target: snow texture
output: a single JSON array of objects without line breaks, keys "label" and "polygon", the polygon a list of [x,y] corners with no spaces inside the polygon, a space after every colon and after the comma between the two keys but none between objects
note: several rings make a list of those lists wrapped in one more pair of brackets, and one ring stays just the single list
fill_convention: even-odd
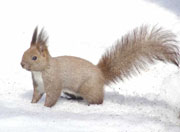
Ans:
[{"label": "snow texture", "polygon": [[29,1],[25,0],[8,0],[4,1],[0,1],[0,17],[1,15],[0,34],[1,45],[0,52],[1,67],[0,70],[0,132],[86,132],[180,132],[180,121],[179,117],[180,109],[180,72],[178,68],[173,65],[159,62],[155,65],[150,65],[148,69],[140,74],[122,82],[105,87],[105,97],[103,105],[92,105],[88,106],[84,101],[73,101],[60,97],[56,105],[51,108],[44,107],[45,96],[36,104],[30,104],[33,90],[31,78],[31,74],[21,68],[20,63],[23,52],[30,46],[31,37],[35,26],[44,27],[49,35],[49,49],[52,56],[69,55],[77,56],[88,60],[96,64],[105,50],[124,34],[136,27],[144,24],[148,24],[152,25],[157,24],[171,30],[177,34],[179,41],[180,31],[180,25],[178,0],[163,0],[154,1],[150,0],[128,0],[124,1],[116,0],[93,0],[89,1],[85,0],[33,0]]}]

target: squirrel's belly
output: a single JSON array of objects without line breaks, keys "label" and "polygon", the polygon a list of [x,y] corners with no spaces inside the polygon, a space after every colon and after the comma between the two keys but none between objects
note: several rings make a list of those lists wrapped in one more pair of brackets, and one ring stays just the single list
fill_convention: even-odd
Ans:
[{"label": "squirrel's belly", "polygon": [[34,80],[37,84],[37,89],[40,93],[44,93],[44,83],[42,77],[42,73],[40,72],[32,72],[33,76],[34,76]]}]

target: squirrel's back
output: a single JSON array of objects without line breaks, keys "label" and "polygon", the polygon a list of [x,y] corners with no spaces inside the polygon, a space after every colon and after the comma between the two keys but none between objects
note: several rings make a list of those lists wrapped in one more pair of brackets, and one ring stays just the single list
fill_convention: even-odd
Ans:
[{"label": "squirrel's back", "polygon": [[92,71],[98,71],[99,73],[100,69],[97,66],[86,60],[78,57],[70,56],[60,56],[58,57],[53,57],[54,60],[56,60],[56,62],[60,67],[61,69],[65,69],[62,71],[67,71],[68,69],[71,73],[71,71],[75,72],[79,72],[79,74],[84,72],[85,73],[92,73]]},{"label": "squirrel's back", "polygon": [[51,61],[53,62],[49,63],[53,66],[50,66],[57,76],[57,80],[59,78],[63,84],[63,87],[67,87],[66,88],[70,87],[74,87],[74,89],[76,89],[84,82],[92,78],[98,81],[99,80],[105,81],[103,75],[101,71],[97,66],[86,60],[78,57],[70,56],[60,56],[58,57],[54,57]]}]

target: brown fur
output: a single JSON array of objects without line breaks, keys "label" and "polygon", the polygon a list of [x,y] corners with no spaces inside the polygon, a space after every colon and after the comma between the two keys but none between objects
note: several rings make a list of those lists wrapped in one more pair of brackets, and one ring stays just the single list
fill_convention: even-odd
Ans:
[{"label": "brown fur", "polygon": [[115,82],[118,78],[122,80],[129,77],[134,74],[135,74],[146,67],[148,63],[152,63],[151,64],[155,63],[155,60],[159,60],[165,62],[169,62],[178,65],[180,56],[179,55],[179,50],[177,46],[175,45],[176,41],[175,39],[175,35],[169,31],[164,30],[161,28],[156,28],[156,26],[155,26],[151,29],[148,28],[148,26],[143,26],[139,28],[137,28],[130,33],[122,37],[121,41],[118,41],[116,45],[114,46],[103,55],[97,66],[101,69],[104,75],[106,84],[110,82]]},{"label": "brown fur", "polygon": [[[23,55],[21,64],[23,68],[32,72],[32,76],[33,82],[34,92],[32,100],[32,103],[37,103],[44,93],[46,94],[45,106],[50,107],[54,105],[57,101],[63,90],[67,90],[77,94],[83,97],[90,104],[99,104],[103,103],[104,93],[104,84],[107,84],[112,81],[114,82],[118,78],[122,79],[128,77],[132,74],[141,69],[145,68],[147,63],[154,63],[155,60],[160,60],[164,62],[168,62],[173,63],[177,65],[179,64],[179,59],[178,48],[171,42],[175,42],[174,35],[167,31],[160,29],[156,29],[155,27],[150,30],[146,27],[142,26],[141,28],[135,30],[131,33],[122,38],[121,42],[119,42],[113,47],[108,51],[105,54],[101,59],[97,66],[83,59],[71,56],[51,57],[48,51],[47,45],[46,45],[48,38],[42,29],[38,36],[38,29],[36,28],[33,35],[30,48]],[[38,59],[34,60],[33,59],[35,55]]]}]

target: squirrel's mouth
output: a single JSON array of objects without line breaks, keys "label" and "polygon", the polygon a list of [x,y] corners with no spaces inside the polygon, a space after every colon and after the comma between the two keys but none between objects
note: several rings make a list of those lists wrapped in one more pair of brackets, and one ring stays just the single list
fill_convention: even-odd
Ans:
[{"label": "squirrel's mouth", "polygon": [[28,67],[24,67],[25,70],[30,71],[31,71],[31,68],[27,66]]},{"label": "squirrel's mouth", "polygon": [[31,69],[30,68],[26,68],[27,71],[31,71]]},{"label": "squirrel's mouth", "polygon": [[28,71],[31,71],[31,68],[27,67],[24,67],[22,68]]},{"label": "squirrel's mouth", "polygon": [[30,65],[29,67],[27,64],[26,64],[22,62],[21,63],[22,68],[28,70],[26,71],[31,71]]}]

